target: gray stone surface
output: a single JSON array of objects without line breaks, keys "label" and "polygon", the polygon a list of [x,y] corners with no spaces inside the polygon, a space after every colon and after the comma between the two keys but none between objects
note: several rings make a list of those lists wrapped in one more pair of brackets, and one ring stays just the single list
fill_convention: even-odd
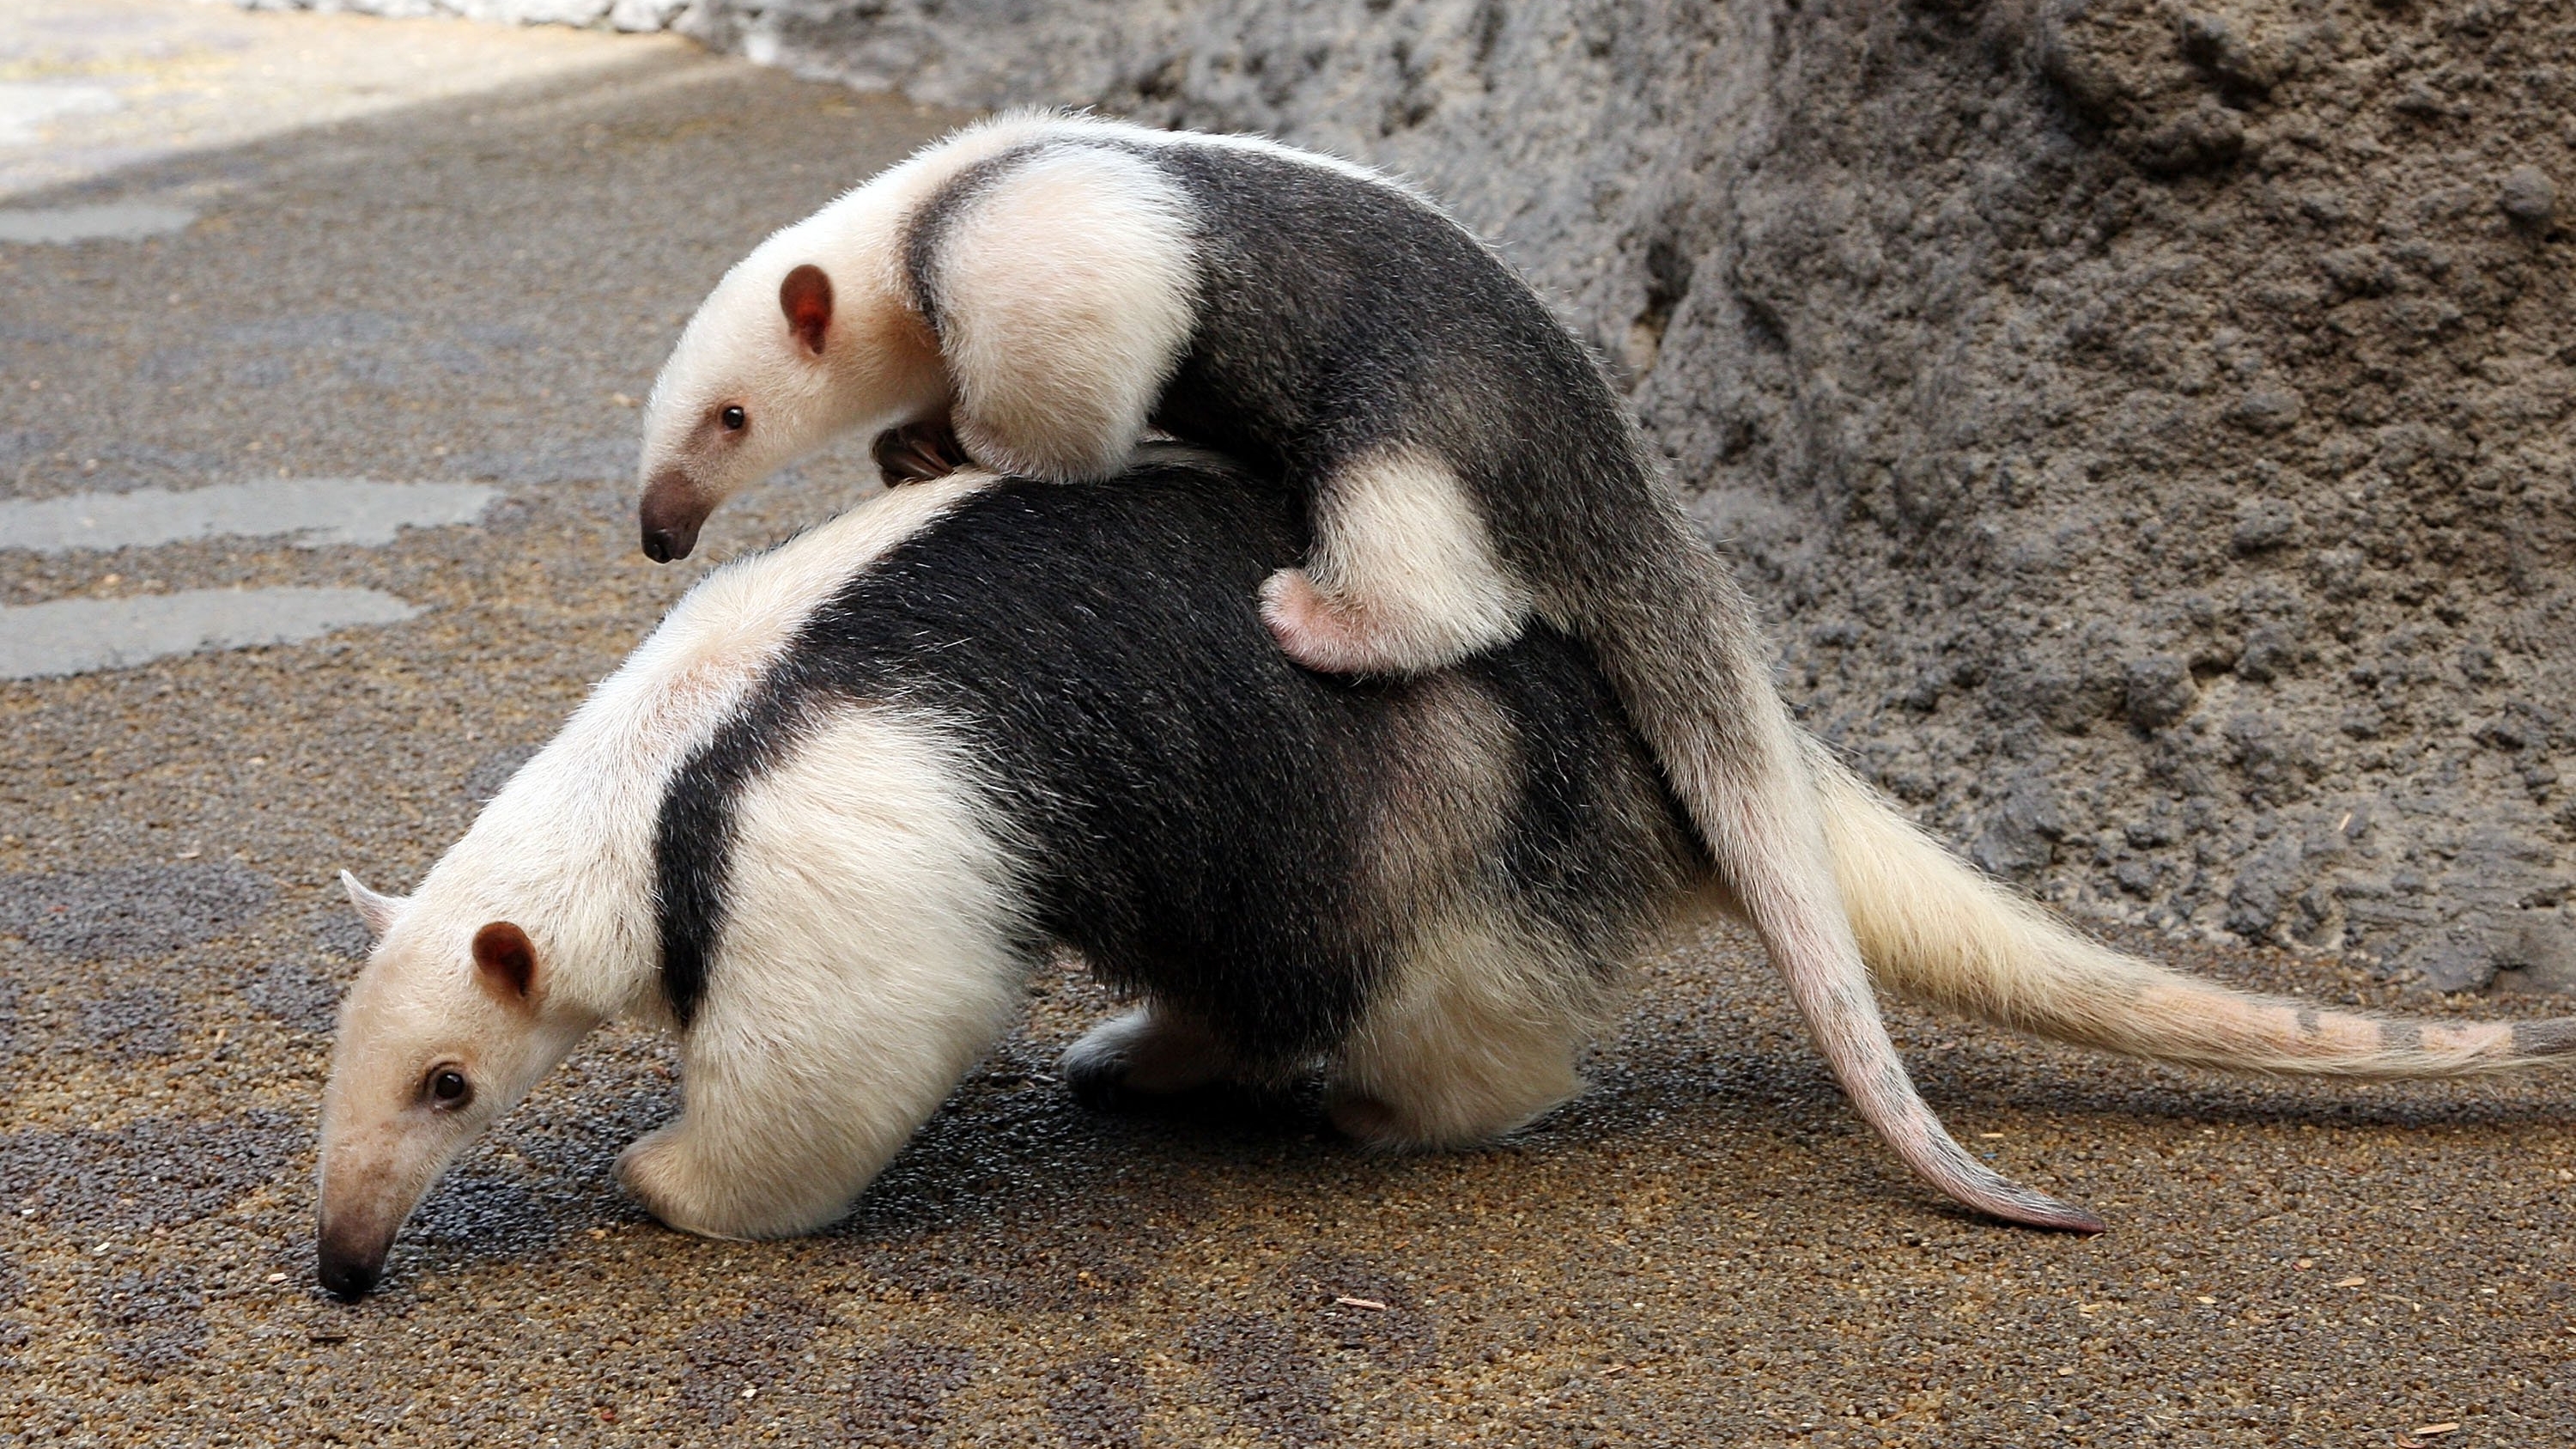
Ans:
[{"label": "gray stone surface", "polygon": [[499,490],[484,485],[451,483],[389,483],[358,479],[279,478],[174,491],[138,489],[112,493],[82,493],[42,499],[0,499],[0,548],[53,552],[128,548],[216,536],[285,536],[299,548],[388,543],[402,528],[459,525],[479,521]]},{"label": "gray stone surface", "polygon": [[231,861],[198,861],[51,873],[0,873],[0,937],[14,937],[47,954],[80,962],[144,960],[202,944],[240,928],[265,906],[274,890],[271,881]]},{"label": "gray stone surface", "polygon": [[353,625],[397,623],[418,615],[420,608],[380,589],[286,586],[254,589],[201,589],[117,598],[73,598],[0,608],[0,679],[24,680],[130,667],[156,659],[206,650],[303,642]]},{"label": "gray stone surface", "polygon": [[68,207],[0,208],[0,244],[65,244],[95,240],[132,240],[184,231],[199,215],[194,208],[133,202],[124,202]]},{"label": "gray stone surface", "polygon": [[[705,0],[682,7],[547,0],[399,0],[403,8],[635,27],[659,24],[806,73],[954,104],[1081,103],[1171,124],[1265,130],[1412,173],[1503,245],[1630,380],[1650,430],[1774,613],[1786,686],[1810,719],[1941,831],[2054,900],[2100,915],[2405,958],[2450,926],[2483,936],[2514,911],[2554,908],[2576,876],[2576,814],[2557,777],[2576,740],[2571,295],[2576,259],[2557,193],[2576,168],[2576,16],[2563,6],[2256,1],[2054,3],[1380,4],[1349,0],[1018,6],[903,0]],[[2011,781],[2057,781],[2058,835],[2038,850]],[[2331,853],[2279,848],[2365,815],[2372,827]],[[2471,850],[2473,827],[2512,847]]]},{"label": "gray stone surface", "polygon": [[2562,910],[2514,912],[2496,933],[2492,957],[2495,969],[2491,979],[2498,989],[2546,992],[2576,992],[2576,926]]}]

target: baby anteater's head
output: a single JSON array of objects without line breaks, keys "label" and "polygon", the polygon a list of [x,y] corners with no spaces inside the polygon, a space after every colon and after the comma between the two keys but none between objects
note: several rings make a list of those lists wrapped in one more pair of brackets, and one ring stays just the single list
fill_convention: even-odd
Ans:
[{"label": "baby anteater's head", "polygon": [[658,562],[688,555],[706,518],[729,497],[850,429],[874,432],[940,413],[946,407],[949,385],[934,336],[899,289],[889,248],[892,219],[863,216],[826,228],[811,220],[772,236],[729,272],[697,310],[657,379],[645,412],[639,520],[643,550]]}]

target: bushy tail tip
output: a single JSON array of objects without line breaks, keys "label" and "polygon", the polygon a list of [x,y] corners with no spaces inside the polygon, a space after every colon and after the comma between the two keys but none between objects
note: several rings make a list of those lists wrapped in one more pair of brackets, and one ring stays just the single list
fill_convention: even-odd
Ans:
[{"label": "bushy tail tip", "polygon": [[2576,1059],[2576,1017],[2524,1022],[2443,1022],[2338,1010],[2235,990],[2104,947],[1979,873],[1925,835],[1812,739],[1808,743],[1842,895],[1875,980],[1899,994],[2044,1038],[2166,1062],[2254,1072],[2401,1079],[2482,1074]]}]

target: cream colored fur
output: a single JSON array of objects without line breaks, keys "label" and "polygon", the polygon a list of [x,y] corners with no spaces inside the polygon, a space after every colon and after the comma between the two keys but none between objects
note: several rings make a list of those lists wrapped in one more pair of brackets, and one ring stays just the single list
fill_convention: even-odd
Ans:
[{"label": "cream colored fur", "polygon": [[[667,779],[713,732],[822,600],[884,553],[993,479],[974,472],[893,492],[760,558],[710,574],[586,702],[552,743],[520,770],[407,899],[375,894],[349,878],[353,902],[381,936],[342,1008],[323,1114],[320,1198],[327,1233],[386,1243],[461,1145],[513,1103],[597,1022],[624,1014],[663,1020],[652,896],[652,836]],[[475,983],[469,948],[476,931],[498,920],[520,925],[535,946],[537,991],[526,1010],[499,1008]],[[439,1061],[464,1062],[476,1093],[468,1112],[427,1112],[417,1089]]]},{"label": "cream colored fur", "polygon": [[932,268],[944,358],[955,387],[952,421],[968,453],[991,466],[1028,476],[1069,481],[1106,478],[1122,470],[1194,328],[1197,291],[1189,208],[1161,172],[1128,151],[1069,146],[1017,166],[968,205],[945,237]]},{"label": "cream colored fur", "polygon": [[[1147,413],[1189,339],[1197,303],[1190,210],[1153,166],[1119,148],[1196,146],[1259,152],[1337,171],[1419,198],[1405,182],[1365,167],[1257,138],[1165,132],[1095,117],[1014,111],[977,123],[934,143],[764,242],[723,277],[686,326],[647,400],[640,478],[647,500],[700,521],[733,494],[845,432],[874,433],[951,411],[956,431],[979,461],[1038,477],[1079,480],[1113,474],[1145,429]],[[944,338],[934,339],[912,298],[905,253],[907,222],[944,181],[1007,150],[1060,143],[971,203],[938,263]],[[780,282],[802,264],[818,265],[834,284],[834,313],[823,358],[804,354],[778,307]],[[713,422],[723,407],[744,406],[749,427],[732,435]]]},{"label": "cream colored fur", "polygon": [[1304,567],[1280,570],[1264,582],[1262,614],[1287,653],[1312,668],[1337,673],[1424,674],[1517,637],[1531,612],[1528,592],[1507,573],[1496,556],[1484,520],[1445,461],[1416,449],[1393,446],[1347,463],[1335,472],[1318,515],[1319,531]]},{"label": "cream colored fur", "polygon": [[1376,896],[1394,903],[1407,935],[1402,963],[1378,993],[1328,1073],[1327,1109],[1336,1126],[1359,1141],[1383,1148],[1450,1148],[1490,1139],[1523,1125],[1582,1089],[1575,1059],[1606,1020],[1612,991],[1551,927],[1516,906],[1497,866],[1516,821],[1523,747],[1510,720],[1486,693],[1455,674],[1415,680],[1407,707],[1386,734],[1388,798],[1363,852]]},{"label": "cream colored fur", "polygon": [[2256,1072],[2410,1078],[2474,1074],[2568,1061],[2517,1053],[2513,1024],[2409,1022],[2243,993],[2104,947],[1974,871],[1921,832],[1812,741],[1809,760],[1819,782],[1835,867],[1862,951],[1879,983],[1903,995],[2033,1035],[2163,1061]]},{"label": "cream colored fur", "polygon": [[807,1231],[837,1218],[1017,1015],[1024,967],[1014,947],[1010,854],[970,784],[977,772],[948,729],[890,706],[853,710],[802,744],[786,764],[751,784],[738,802],[722,956],[758,966],[715,973],[686,1037],[685,1116],[634,1144],[620,1161],[620,1179],[665,1224],[714,1237],[766,1237]]},{"label": "cream colored fur", "polygon": [[[541,998],[532,1005],[503,1002],[477,984],[469,955],[471,936],[486,920],[460,930],[448,913],[367,893],[351,879],[352,899],[370,920],[387,919],[386,934],[342,1005],[333,1068],[324,1092],[322,1143],[318,1156],[320,1240],[332,1251],[377,1262],[426,1189],[463,1147],[521,1098],[600,1018],[575,998]],[[454,1069],[473,1084],[473,1098],[459,1110],[442,1110],[424,1092],[431,1074]],[[380,904],[397,907],[388,919]]]},{"label": "cream colored fur", "polygon": [[1326,1108],[1337,1128],[1365,1144],[1389,1148],[1454,1148],[1486,1141],[1520,1127],[1582,1090],[1577,1057],[1605,1021],[1610,994],[1579,961],[1548,955],[1545,933],[1510,910],[1468,913],[1426,923],[1412,943],[1405,969],[1372,1006],[1330,1072]]},{"label": "cream colored fur", "polygon": [[[640,478],[649,498],[657,488],[688,496],[701,518],[735,493],[848,431],[875,432],[936,415],[948,405],[951,383],[927,326],[912,305],[902,249],[903,223],[929,194],[958,170],[1037,135],[1043,124],[1036,117],[1003,117],[967,129],[846,193],[808,218],[776,232],[727,272],[689,321],[658,377],[645,409]],[[805,263],[821,267],[833,284],[834,310],[822,358],[811,357],[794,339],[779,305],[780,286],[790,271]],[[745,406],[750,421],[740,435],[726,433],[713,419],[729,403]]]},{"label": "cream colored fur", "polygon": [[[1420,927],[1395,974],[1327,1069],[1327,1114],[1338,1129],[1364,1145],[1388,1150],[1468,1147],[1507,1134],[1581,1092],[1578,1055],[1606,1024],[1615,992],[1568,953],[1551,957],[1546,930],[1507,908],[1484,912],[1463,903]],[[1061,1067],[1069,1079],[1085,1076],[1114,1079],[1123,1090],[1149,1095],[1182,1093],[1245,1077],[1221,1041],[1189,1018],[1151,1001],[1096,1026],[1066,1050]]]}]

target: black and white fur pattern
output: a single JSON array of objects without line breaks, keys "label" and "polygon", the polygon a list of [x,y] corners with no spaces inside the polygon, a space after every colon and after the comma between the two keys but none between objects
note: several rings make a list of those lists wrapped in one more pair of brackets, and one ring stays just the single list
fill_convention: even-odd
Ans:
[{"label": "black and white fur pattern", "polygon": [[[654,837],[663,996],[692,1035],[738,1013],[770,1031],[780,922],[813,912],[814,856],[884,836],[897,818],[972,819],[978,845],[940,834],[992,905],[947,913],[990,922],[998,936],[975,952],[1016,992],[1023,961],[1070,947],[1105,981],[1148,1005],[1076,1052],[1078,1081],[1150,1057],[1158,1087],[1216,1076],[1276,1079],[1331,1062],[1335,1119],[1370,1140],[1424,1146],[1479,1141],[1526,1120],[1573,1090],[1573,1057],[1640,930],[1706,876],[1684,827],[1579,651],[1549,635],[1422,680],[1333,684],[1298,669],[1267,643],[1246,588],[1293,551],[1300,529],[1285,496],[1222,469],[1174,461],[1138,468],[1107,501],[1028,482],[975,484],[940,524],[848,582],[668,782]],[[931,807],[909,788],[900,818],[873,800],[860,818],[826,821],[809,813],[862,760],[882,759],[892,730],[952,803]],[[852,880],[873,894],[887,878],[881,868]]]},{"label": "black and white fur pattern", "polygon": [[1595,360],[1492,251],[1413,190],[1360,167],[1261,140],[1156,132],[1089,118],[1017,115],[969,128],[771,238],[720,282],[667,362],[648,407],[641,520],[648,554],[685,554],[707,514],[735,489],[842,431],[890,429],[946,416],[967,453],[988,466],[1065,482],[1114,476],[1150,428],[1225,451],[1286,479],[1310,525],[1306,552],[1255,586],[1278,644],[1308,667],[1350,675],[1411,676],[1443,667],[1542,622],[1585,644],[1768,948],[1828,1062],[1863,1116],[1926,1181],[2010,1221],[2091,1232],[2093,1215],[2007,1181],[1957,1146],[1915,1090],[1882,1024],[1836,884],[1816,771],[1774,688],[1752,608],[1722,561],[1693,530]]},{"label": "black and white fur pattern", "polygon": [[[1067,1076],[1090,1098],[1323,1070],[1334,1121],[1370,1144],[1431,1147],[1489,1139],[1568,1099],[1626,960],[1680,911],[1733,904],[1581,648],[1547,628],[1453,669],[1409,681],[1338,682],[1295,669],[1272,648],[1247,589],[1305,544],[1291,495],[1197,455],[1165,447],[1097,494],[974,472],[900,489],[788,544],[710,574],[503,791],[408,899],[350,889],[380,941],[344,1006],[322,1125],[321,1280],[348,1297],[372,1287],[397,1230],[448,1161],[600,1021],[623,1015],[669,1024],[683,1040],[685,1114],[624,1154],[621,1178],[667,1224],[720,1237],[791,1235],[835,1219],[1014,1019],[1031,965],[1068,946],[1138,1003],[1070,1049]],[[2056,1038],[2179,1061],[2267,1070],[2413,1076],[2502,1069],[2576,1050],[2571,1024],[2395,1024],[2246,997],[2102,950],[1982,884],[1845,775],[1830,773],[1832,845],[1873,968],[1891,988]]]}]

